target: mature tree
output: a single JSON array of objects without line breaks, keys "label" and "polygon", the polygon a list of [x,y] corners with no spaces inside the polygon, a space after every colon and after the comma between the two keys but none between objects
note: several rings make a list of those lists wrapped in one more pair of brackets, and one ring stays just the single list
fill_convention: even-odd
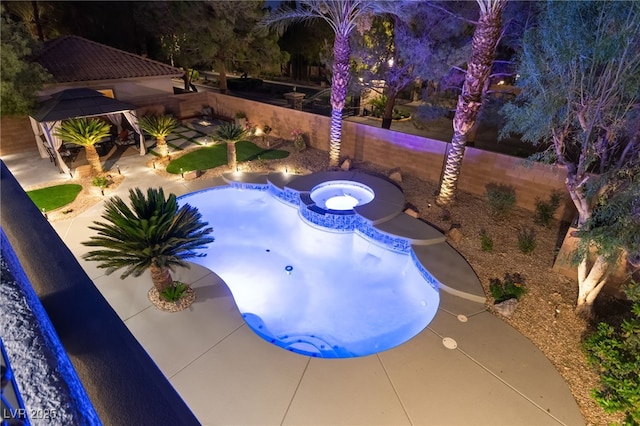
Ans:
[{"label": "mature tree", "polygon": [[639,220],[640,212],[637,202],[638,173],[640,169],[640,135],[639,131],[640,101],[640,2],[547,2],[541,8],[538,25],[526,32],[519,69],[521,95],[503,110],[508,122],[503,133],[513,132],[521,134],[523,139],[532,143],[549,147],[538,159],[564,166],[567,170],[566,187],[578,211],[578,234],[582,242],[579,253],[578,278],[579,291],[576,312],[589,316],[593,302],[606,282],[610,265],[626,249],[628,259],[636,266],[640,264]]},{"label": "mature tree", "polygon": [[210,12],[217,20],[211,24],[215,26],[214,39],[218,46],[218,50],[212,59],[214,68],[220,76],[220,92],[225,94],[227,90],[226,73],[230,65],[232,70],[241,70],[248,74],[252,74],[275,69],[279,70],[282,63],[286,63],[289,59],[289,54],[280,51],[277,34],[271,32],[259,24],[267,12],[262,7],[263,1],[245,1],[241,2],[229,1],[212,1],[210,5]]},{"label": "mature tree", "polygon": [[227,144],[227,163],[230,167],[232,171],[235,171],[237,166],[237,162],[236,143],[248,136],[249,132],[242,127],[234,123],[223,123],[216,132],[216,136],[222,140]]},{"label": "mature tree", "polygon": [[83,146],[85,149],[87,160],[92,169],[93,175],[97,176],[103,173],[103,168],[96,149],[94,145],[104,138],[110,135],[110,124],[104,121],[93,118],[86,118],[75,118],[63,121],[54,134],[64,140]]},{"label": "mature tree", "polygon": [[454,198],[466,144],[466,137],[474,126],[481,106],[484,88],[491,71],[495,55],[495,51],[502,31],[501,18],[506,0],[477,0],[480,10],[480,15],[473,35],[471,55],[467,63],[467,69],[461,95],[459,96],[453,121],[453,128],[454,132],[450,148],[446,155],[446,162],[442,181],[437,200],[440,205],[449,205]]},{"label": "mature tree", "polygon": [[36,92],[42,88],[43,83],[49,81],[50,76],[40,65],[28,62],[34,44],[23,25],[13,21],[2,6],[1,12],[0,37],[1,76],[0,105],[0,116],[25,115],[32,113],[36,103]]},{"label": "mature tree", "polygon": [[[374,18],[371,28],[360,37],[355,39],[352,50],[353,61],[357,64],[354,73],[363,86],[384,96],[385,103],[382,115],[382,128],[390,128],[397,95],[403,89],[416,78],[413,72],[414,63],[406,61],[407,56],[400,53],[401,46],[396,43],[396,38],[407,33],[408,29],[406,24],[397,16],[386,15]],[[379,88],[374,82],[384,81],[384,88]]]},{"label": "mature tree", "polygon": [[161,293],[173,284],[171,272],[177,266],[190,267],[185,260],[207,255],[195,252],[215,240],[209,235],[212,231],[202,219],[201,212],[188,204],[178,207],[176,196],[172,194],[165,198],[162,188],[158,189],[149,188],[146,196],[138,187],[129,191],[131,207],[127,205],[120,197],[113,197],[105,203],[106,211],[102,216],[104,222],[94,221],[90,228],[98,232],[98,236],[93,236],[82,245],[101,248],[86,253],[83,257],[87,260],[100,262],[98,268],[105,268],[107,275],[123,267],[122,280],[132,274],[136,278],[149,269],[154,287]]},{"label": "mature tree", "polygon": [[166,137],[178,126],[178,122],[173,116],[167,115],[151,115],[147,116],[143,116],[139,121],[140,128],[157,139],[157,150],[160,157],[164,158],[170,153],[166,141]]},{"label": "mature tree", "polygon": [[333,1],[319,0],[300,0],[298,9],[281,8],[267,16],[263,22],[278,29],[280,33],[288,26],[297,23],[318,19],[322,19],[330,26],[334,33],[331,98],[332,111],[331,116],[329,166],[334,167],[339,164],[342,127],[342,111],[345,105],[350,74],[349,70],[351,49],[349,39],[354,30],[359,26],[361,30],[369,29],[373,15],[388,12],[395,12],[396,10],[393,6],[384,2],[378,2],[363,0],[337,0]]}]

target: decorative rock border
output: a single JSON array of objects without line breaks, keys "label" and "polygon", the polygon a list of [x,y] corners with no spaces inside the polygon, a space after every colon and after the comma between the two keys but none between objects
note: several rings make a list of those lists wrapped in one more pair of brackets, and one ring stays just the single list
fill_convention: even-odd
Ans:
[{"label": "decorative rock border", "polygon": [[182,297],[178,301],[172,302],[167,301],[161,298],[156,288],[152,287],[148,293],[148,297],[154,306],[160,310],[167,312],[178,312],[186,309],[194,303],[196,299],[196,295],[194,290],[189,286],[187,285]]}]

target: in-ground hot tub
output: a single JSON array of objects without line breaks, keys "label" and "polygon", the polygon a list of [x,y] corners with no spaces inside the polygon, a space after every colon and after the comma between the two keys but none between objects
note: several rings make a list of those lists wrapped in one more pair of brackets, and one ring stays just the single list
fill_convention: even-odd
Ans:
[{"label": "in-ground hot tub", "polygon": [[310,193],[311,200],[319,207],[323,209],[341,211],[352,210],[354,207],[366,204],[372,201],[375,196],[374,191],[368,186],[358,182],[342,180],[332,180],[320,184],[314,187]]}]

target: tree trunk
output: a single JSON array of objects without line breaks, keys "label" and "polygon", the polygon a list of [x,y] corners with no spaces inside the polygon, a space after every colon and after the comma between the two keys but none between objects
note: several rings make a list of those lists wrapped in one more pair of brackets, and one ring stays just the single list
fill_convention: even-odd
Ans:
[{"label": "tree trunk", "polygon": [[155,139],[157,139],[157,144],[156,148],[161,158],[162,158],[166,157],[169,153],[168,144],[167,146],[166,140],[164,136],[159,136]]},{"label": "tree trunk", "polygon": [[592,310],[594,301],[606,283],[608,276],[609,266],[603,256],[598,256],[592,265],[589,265],[588,256],[580,262],[578,269],[578,285],[579,287],[578,298],[575,310],[576,314],[584,318],[590,319],[593,314]]},{"label": "tree trunk", "polygon": [[[592,310],[594,301],[606,283],[609,273],[609,265],[603,256],[597,256],[595,260],[591,264],[588,252],[578,265],[578,297],[575,310],[576,314],[584,318],[590,319],[593,313]],[[567,177],[566,182],[567,189],[578,212],[578,220],[577,227],[579,228],[592,216],[592,209],[587,198],[581,188],[586,182],[586,178],[570,172]]]},{"label": "tree trunk", "polygon": [[227,94],[228,91],[226,73],[226,67],[224,61],[219,61],[218,67],[219,83],[219,89],[221,94]]},{"label": "tree trunk", "polygon": [[329,166],[334,167],[338,166],[339,162],[341,143],[342,117],[342,112],[344,108],[347,92],[347,87],[349,76],[349,69],[350,49],[348,35],[340,34],[336,33],[334,44],[334,57],[333,72],[331,94],[331,107],[332,105],[330,132]]},{"label": "tree trunk", "polygon": [[32,3],[33,12],[34,20],[36,27],[38,37],[38,41],[42,42],[46,41],[44,39],[44,34],[42,24],[40,19],[39,10],[38,6],[37,1],[33,0]]},{"label": "tree trunk", "polygon": [[228,165],[229,165],[232,172],[237,170],[237,161],[236,146],[235,141],[227,141],[227,159]]},{"label": "tree trunk", "polygon": [[397,93],[393,91],[388,92],[384,112],[382,118],[382,124],[381,128],[390,129],[393,117],[393,112],[397,95]]},{"label": "tree trunk", "polygon": [[485,81],[489,77],[495,54],[495,50],[501,34],[501,12],[507,0],[499,2],[492,7],[487,14],[481,13],[472,39],[472,52],[469,61],[461,95],[459,96],[453,123],[453,131],[452,145],[447,155],[443,177],[437,200],[438,205],[448,205],[453,201],[457,187],[468,132],[472,129],[475,124],[482,101],[482,94]]},{"label": "tree trunk", "polygon": [[150,272],[152,281],[154,286],[160,294],[161,293],[168,288],[173,285],[173,280],[169,268],[157,266],[156,262],[154,260],[149,268]]},{"label": "tree trunk", "polygon": [[87,160],[92,169],[95,177],[104,173],[103,168],[98,154],[94,145],[86,145],[85,149]]}]

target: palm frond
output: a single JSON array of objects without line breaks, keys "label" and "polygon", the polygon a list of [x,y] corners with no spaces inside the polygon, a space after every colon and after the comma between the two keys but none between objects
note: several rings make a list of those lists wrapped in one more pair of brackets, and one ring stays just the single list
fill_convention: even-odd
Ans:
[{"label": "palm frond", "polygon": [[98,119],[88,118],[75,118],[63,121],[58,129],[53,133],[58,137],[66,141],[74,143],[78,145],[87,146],[93,145],[110,134],[110,124]]},{"label": "palm frond", "polygon": [[178,122],[172,115],[149,115],[147,116],[143,116],[139,121],[140,128],[154,137],[165,137],[171,133],[178,126]]},{"label": "palm frond", "polygon": [[118,197],[113,197],[105,203],[106,210],[101,217],[104,221],[94,221],[90,228],[98,233],[82,244],[89,247],[100,247],[100,249],[90,251],[84,255],[85,259],[99,262],[98,267],[106,269],[107,275],[118,269],[124,269],[121,278],[125,278],[130,275],[138,276],[153,264],[172,269],[177,266],[188,266],[184,259],[205,256],[197,251],[205,248],[215,239],[209,235],[212,231],[207,222],[202,221],[202,216],[197,209],[187,204],[179,208],[175,194],[165,197],[163,190],[150,188],[145,195],[139,188],[129,190],[130,206]]},{"label": "palm frond", "polygon": [[234,123],[224,123],[216,130],[216,136],[217,136],[224,141],[229,142],[236,142],[245,138],[249,135],[249,132],[241,126]]}]

